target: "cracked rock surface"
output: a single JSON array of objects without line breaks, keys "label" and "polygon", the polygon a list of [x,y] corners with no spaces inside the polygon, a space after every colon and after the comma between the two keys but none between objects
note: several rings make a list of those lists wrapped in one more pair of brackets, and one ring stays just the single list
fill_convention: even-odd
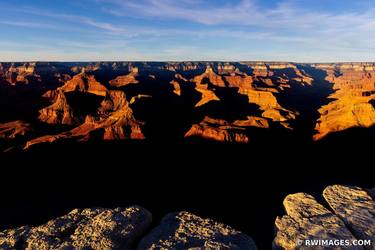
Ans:
[{"label": "cracked rock surface", "polygon": [[140,207],[128,207],[130,208],[104,209],[77,209],[62,217],[50,221],[43,225],[35,227],[30,227],[26,226],[11,230],[0,232],[0,249],[99,249],[129,249],[134,247],[137,242],[138,238],[142,236],[149,227],[151,223],[151,214],[146,210]]},{"label": "cracked rock surface", "polygon": [[223,224],[214,221],[210,219],[204,219],[187,212],[181,212],[166,215],[161,223],[146,236],[142,240],[138,248],[139,250],[148,249],[201,249],[236,249],[251,250],[256,249],[255,243],[253,241],[249,236]]},{"label": "cracked rock surface", "polygon": [[[368,192],[361,188],[337,185],[326,187],[323,192],[323,196],[328,205],[326,207],[319,203],[313,196],[303,193],[291,194],[286,197],[283,204],[287,215],[277,218],[275,224],[277,233],[273,243],[274,249],[311,249],[312,247],[307,245],[305,241],[312,240],[326,240],[333,241],[342,240],[351,242],[357,240],[371,240],[372,245],[360,246],[345,246],[345,249],[375,249],[374,241],[375,231],[375,202]],[[327,245],[323,246],[315,246],[314,249],[342,249],[343,246],[333,245]]]}]

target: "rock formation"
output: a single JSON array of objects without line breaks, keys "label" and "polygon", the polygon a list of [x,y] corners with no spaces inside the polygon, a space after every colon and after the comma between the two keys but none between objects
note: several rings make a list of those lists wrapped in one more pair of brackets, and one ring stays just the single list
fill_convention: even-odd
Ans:
[{"label": "rock formation", "polygon": [[375,243],[375,202],[365,190],[359,188],[342,186],[337,185],[328,187],[323,191],[323,196],[337,216],[341,218],[357,239],[368,239]]},{"label": "rock formation", "polygon": [[256,249],[255,243],[253,241],[249,236],[223,224],[214,221],[210,219],[203,219],[187,212],[182,212],[178,213],[173,213],[164,217],[159,226],[155,228],[147,235],[142,239],[138,247],[139,250],[148,249],[174,249],[178,250],[189,249],[236,249],[251,250]]},{"label": "rock formation", "polygon": [[199,107],[204,105],[212,101],[220,101],[220,100],[216,95],[213,89],[212,90],[209,84],[209,83],[214,85],[217,86],[224,87],[225,85],[224,81],[222,80],[221,76],[217,75],[210,66],[207,66],[205,73],[201,75],[194,77],[193,82],[195,83],[196,87],[195,89],[199,92],[200,92],[202,96],[200,101],[195,105],[195,107]]},{"label": "rock formation", "polygon": [[192,137],[196,137],[222,142],[248,143],[249,139],[245,134],[245,128],[241,127],[230,124],[224,120],[217,119],[213,119],[209,117],[205,117],[203,121],[198,124],[194,124],[189,131],[185,134],[185,138]]},{"label": "rock formation", "polygon": [[[340,185],[326,187],[323,193],[324,198],[333,210],[332,212],[319,203],[310,195],[303,193],[288,195],[284,201],[284,205],[287,215],[277,218],[275,223],[276,225],[277,233],[273,244],[275,249],[308,249],[312,247],[306,244],[308,240],[326,240],[331,241],[331,245],[323,246],[319,246],[318,249],[342,249],[342,246],[335,245],[334,241],[341,240],[347,241],[360,240],[372,240],[374,243],[375,217],[375,202],[365,190],[356,187],[338,186]],[[346,249],[363,249],[363,246],[352,246],[346,246]],[[373,245],[366,245],[364,249],[375,249]]]},{"label": "rock formation", "polygon": [[[255,81],[259,81],[258,76],[269,76],[274,74],[268,73],[268,66],[264,68],[267,72],[266,74],[254,74],[254,76],[248,76],[247,74],[231,68],[226,70],[220,70],[224,75],[217,75],[210,66],[207,66],[205,73],[195,77],[193,81],[196,83],[196,90],[202,93],[202,100],[195,106],[198,107],[214,100],[219,102],[220,100],[215,94],[215,90],[209,88],[210,86],[206,83],[209,83],[214,86],[224,88],[224,87],[235,88],[239,88],[238,93],[247,96],[250,103],[258,105],[263,112],[262,117],[270,119],[275,122],[280,122],[284,127],[289,127],[286,121],[295,119],[296,115],[295,113],[282,107],[273,93],[278,93],[277,85],[273,85],[272,80],[269,88],[259,87],[256,86]],[[299,71],[298,71],[301,76],[303,74]],[[294,66],[295,70],[298,69]]]},{"label": "rock formation", "polygon": [[[76,209],[64,216],[49,221],[42,225],[33,227],[25,226],[0,232],[0,249],[136,249],[141,250],[154,249],[257,249],[256,244],[250,236],[229,226],[210,219],[204,219],[188,212],[179,212],[167,214],[155,227],[151,228],[152,215],[146,209],[136,206],[127,208],[105,209],[101,208],[91,209]],[[320,203],[311,195],[304,193],[291,194],[286,197],[283,203],[287,215],[275,218],[276,233],[273,243],[273,249],[375,249],[374,241],[375,219],[375,201],[370,195],[373,191],[349,186],[334,185],[326,188],[323,192],[323,196],[331,210]],[[363,240],[363,245],[357,245],[351,244],[357,240]],[[317,246],[316,240],[324,241],[323,245]]]},{"label": "rock formation", "polygon": [[3,123],[5,124],[0,124],[0,139],[13,139],[17,137],[21,137],[26,135],[28,133],[32,132],[33,130],[30,124],[23,121],[12,121],[14,122]]},{"label": "rock formation", "polygon": [[148,211],[137,206],[127,208],[105,209],[100,208],[92,209],[76,209],[64,216],[49,221],[44,225],[33,227],[25,226],[0,232],[0,249],[84,249],[105,250],[136,249],[142,250],[151,249],[241,249],[256,250],[256,245],[250,237],[228,226],[209,219],[203,219],[195,215],[185,212],[170,214],[163,219],[159,226],[149,232],[152,216]]},{"label": "rock formation", "polygon": [[120,76],[113,80],[112,80],[109,82],[111,86],[116,87],[122,87],[131,84],[136,84],[140,82],[135,78],[140,74],[138,74],[139,72],[138,68],[134,67],[128,75]]},{"label": "rock formation", "polygon": [[58,89],[65,93],[74,92],[90,93],[99,96],[106,96],[107,88],[98,82],[93,75],[90,75],[86,73],[81,73],[76,75],[63,86]]},{"label": "rock formation", "polygon": [[121,208],[113,209],[77,209],[62,217],[50,221],[43,225],[35,227],[24,226],[16,229],[6,230],[0,233],[0,249],[6,249],[95,249],[99,250],[112,249],[131,249],[135,247],[140,237],[145,234],[151,223],[151,214],[146,210],[140,207],[130,207],[122,209]]},{"label": "rock formation", "polygon": [[142,123],[138,121],[134,118],[133,113],[126,99],[124,92],[114,90],[107,92],[107,95],[102,102],[97,114],[87,116],[84,123],[77,127],[67,132],[56,135],[50,135],[44,136],[31,140],[26,143],[25,149],[27,149],[34,145],[44,143],[51,143],[59,140],[68,139],[74,139],[78,141],[85,141],[93,139],[110,140],[136,139],[140,140],[145,138],[141,129]]},{"label": "rock formation", "polygon": [[39,120],[43,122],[51,124],[55,124],[74,125],[79,124],[82,117],[76,117],[74,113],[74,109],[72,108],[68,102],[65,94],[62,90],[58,90],[55,98],[51,99],[55,99],[53,104],[47,107],[40,110],[39,113]]},{"label": "rock formation", "polygon": [[3,69],[3,77],[9,84],[14,85],[19,84],[17,83],[24,84],[29,84],[31,80],[30,78],[34,77],[38,79],[39,81],[40,75],[35,74],[36,63],[25,63],[21,65],[11,64],[5,69],[4,64]]}]

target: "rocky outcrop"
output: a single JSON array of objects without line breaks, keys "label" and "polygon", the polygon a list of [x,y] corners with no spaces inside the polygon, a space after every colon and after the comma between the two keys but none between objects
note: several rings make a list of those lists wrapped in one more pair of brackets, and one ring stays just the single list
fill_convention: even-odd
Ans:
[{"label": "rocky outcrop", "polygon": [[178,250],[189,249],[234,249],[251,250],[256,249],[255,243],[253,241],[249,236],[223,224],[214,221],[210,219],[204,219],[187,212],[182,212],[178,213],[173,213],[164,217],[159,226],[154,229],[146,236],[142,239],[138,247],[139,250],[150,249],[174,249]]},{"label": "rocky outcrop", "polygon": [[[153,249],[257,249],[256,245],[250,236],[227,225],[186,212],[177,212],[166,215],[157,226],[151,228],[152,215],[146,210],[137,206],[127,208],[105,209],[101,208],[91,209],[76,209],[66,215],[50,221],[40,226],[25,226],[0,232],[0,249],[136,249],[140,250]],[[372,191],[350,186],[334,185],[326,188],[323,192],[323,197],[327,203],[327,207],[310,195],[305,193],[288,194],[283,203],[287,215],[275,218],[276,234],[273,244],[273,249],[291,249],[375,249],[374,241],[375,219],[375,200],[370,197]]]},{"label": "rocky outcrop", "polygon": [[122,209],[121,208],[113,209],[77,209],[64,216],[50,221],[43,225],[35,227],[26,226],[15,229],[0,232],[0,248],[3,249],[93,249],[101,250],[120,249],[131,249],[135,247],[140,237],[145,234],[151,223],[152,218],[150,213],[146,210],[140,207],[130,207]]},{"label": "rocky outcrop", "polygon": [[[333,212],[321,205],[315,198],[310,195],[303,193],[288,195],[284,201],[284,205],[287,215],[277,218],[275,223],[277,232],[273,245],[275,249],[307,249],[311,248],[308,242],[314,240],[327,240],[328,244],[324,246],[318,246],[318,249],[342,249],[342,246],[335,245],[335,241],[340,240],[351,242],[354,240],[370,240],[374,241],[375,220],[374,213],[375,202],[364,190],[356,187],[349,187],[336,185],[328,187],[324,190],[323,195]],[[346,249],[362,249],[364,246],[346,245]],[[367,245],[363,248],[369,249],[374,249],[374,245]]]},{"label": "rocky outcrop", "polygon": [[327,240],[331,239],[346,240],[353,240],[355,239],[351,232],[346,228],[344,223],[335,215],[321,205],[310,195],[301,193],[290,195],[284,200],[284,205],[287,215],[282,217],[278,217],[275,222],[277,230],[277,234],[274,243],[275,247],[283,249],[298,249],[302,245],[304,241],[318,239]]},{"label": "rocky outcrop", "polygon": [[336,215],[341,218],[357,239],[368,239],[375,243],[375,202],[365,190],[355,187],[349,187],[336,185],[328,187],[324,190],[323,195],[326,200]]},{"label": "rocky outcrop", "polygon": [[33,131],[33,130],[30,124],[23,121],[12,121],[14,122],[3,123],[5,124],[0,124],[0,139],[13,139],[18,137],[22,137],[29,133]]},{"label": "rocky outcrop", "polygon": [[64,216],[49,221],[44,225],[33,227],[25,226],[0,232],[0,249],[84,249],[105,250],[136,249],[142,250],[151,249],[233,249],[255,250],[256,246],[252,239],[247,235],[221,223],[216,222],[210,219],[204,219],[187,212],[180,212],[167,215],[158,226],[149,232],[152,219],[150,212],[143,208],[136,206],[127,208],[105,209],[101,208],[91,209],[76,209]]},{"label": "rocky outcrop", "polygon": [[249,138],[245,134],[245,128],[241,127],[230,124],[224,120],[217,119],[213,119],[209,117],[205,117],[203,121],[198,124],[194,124],[190,129],[185,135],[185,138],[193,137],[197,137],[201,138],[215,141],[224,142],[249,143]]}]

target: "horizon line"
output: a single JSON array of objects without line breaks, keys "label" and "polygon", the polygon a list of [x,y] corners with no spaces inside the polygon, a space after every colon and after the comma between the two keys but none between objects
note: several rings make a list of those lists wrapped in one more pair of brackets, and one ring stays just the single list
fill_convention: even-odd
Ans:
[{"label": "horizon line", "polygon": [[324,61],[326,62],[300,61],[274,60],[237,60],[239,61],[233,60],[50,60],[52,61],[46,60],[17,60],[15,61],[0,61],[0,63],[109,63],[126,62],[133,63],[131,62],[150,63],[184,63],[188,62],[205,63],[214,63],[218,62],[223,63],[284,63],[307,64],[339,64],[337,63],[343,64],[347,63],[348,64],[375,64],[375,61]]}]

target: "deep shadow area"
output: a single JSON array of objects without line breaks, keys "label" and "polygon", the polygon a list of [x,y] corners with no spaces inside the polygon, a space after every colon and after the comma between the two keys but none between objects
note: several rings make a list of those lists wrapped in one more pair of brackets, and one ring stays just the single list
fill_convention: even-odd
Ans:
[{"label": "deep shadow area", "polygon": [[6,176],[0,187],[3,191],[0,218],[1,229],[27,224],[40,224],[50,219],[64,214],[77,207],[111,207],[126,206],[138,204],[152,211],[155,224],[167,213],[175,211],[185,210],[226,223],[252,236],[260,249],[269,249],[273,238],[274,221],[276,216],[284,214],[282,206],[283,198],[288,194],[298,192],[307,192],[319,198],[324,187],[331,184],[341,184],[356,185],[367,188],[375,185],[372,177],[369,173],[366,155],[372,149],[364,144],[358,147],[340,147],[304,145],[272,144],[265,143],[254,146],[243,145],[203,144],[181,144],[177,145],[155,144],[144,142],[104,142],[79,144],[71,143],[46,147],[39,147],[25,154],[2,160],[1,176]]},{"label": "deep shadow area", "polygon": [[[292,81],[290,82],[291,88],[284,91],[277,95],[278,100],[283,107],[295,111],[299,113],[296,120],[290,122],[292,127],[294,128],[294,135],[297,140],[306,141],[304,142],[310,141],[315,132],[316,121],[319,119],[320,115],[318,110],[323,106],[327,104],[331,101],[328,97],[334,92],[333,88],[333,84],[325,80],[326,76],[326,72],[312,67],[308,65],[298,65],[298,68],[304,71],[309,75],[313,76],[314,79],[311,85],[305,84],[305,86],[298,82]],[[291,80],[295,74],[291,69],[288,71],[283,70],[278,74],[287,74]]]},{"label": "deep shadow area", "polygon": [[101,103],[104,99],[104,97],[89,93],[80,92],[74,91],[75,92],[71,92],[65,93],[65,94],[67,101],[74,111],[76,116],[78,117],[82,117],[84,119],[87,115],[91,114],[95,114],[100,106]]},{"label": "deep shadow area", "polygon": [[129,85],[122,88],[129,98],[131,96],[145,95],[150,97],[142,98],[131,105],[134,114],[137,119],[145,122],[145,126],[143,127],[143,131],[148,141],[157,142],[168,142],[178,143],[183,141],[185,132],[189,129],[191,125],[196,119],[193,111],[195,103],[199,98],[199,94],[194,89],[194,85],[189,82],[180,82],[181,93],[180,96],[173,93],[173,87],[170,83],[174,78],[175,72],[165,71],[158,74],[153,78],[149,77],[149,74],[143,72],[138,78],[139,84]]},{"label": "deep shadow area", "polygon": [[206,81],[210,89],[214,89],[215,94],[221,101],[212,101],[200,107],[196,108],[196,113],[197,111],[202,120],[204,116],[208,116],[212,118],[225,120],[228,122],[233,122],[237,120],[247,120],[247,116],[256,116],[261,117],[261,113],[262,113],[257,105],[249,103],[247,96],[238,93],[238,88],[217,87]]},{"label": "deep shadow area", "polygon": [[324,137],[324,138],[317,142],[318,145],[329,146],[344,145],[350,147],[354,145],[362,145],[364,142],[368,142],[375,141],[375,126],[373,126],[368,128],[364,128],[356,127],[347,129],[342,131],[331,133]]}]

